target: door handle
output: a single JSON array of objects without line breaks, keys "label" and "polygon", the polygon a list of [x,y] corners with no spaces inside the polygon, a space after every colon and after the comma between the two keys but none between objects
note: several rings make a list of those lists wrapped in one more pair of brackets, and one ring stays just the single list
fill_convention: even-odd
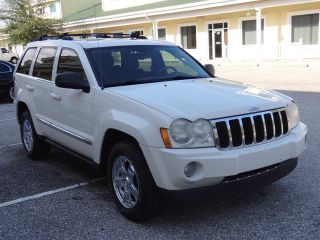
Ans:
[{"label": "door handle", "polygon": [[54,100],[61,101],[61,96],[54,93],[51,93],[50,95]]},{"label": "door handle", "polygon": [[33,87],[29,85],[28,85],[25,87],[29,90],[27,91],[33,92],[34,91],[34,87]]}]

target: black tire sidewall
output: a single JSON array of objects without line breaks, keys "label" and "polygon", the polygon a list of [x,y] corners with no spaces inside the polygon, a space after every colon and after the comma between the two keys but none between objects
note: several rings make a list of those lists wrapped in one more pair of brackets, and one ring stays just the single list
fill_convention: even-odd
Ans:
[{"label": "black tire sidewall", "polygon": [[[114,145],[110,152],[108,162],[108,180],[113,196],[115,202],[120,212],[127,218],[131,220],[139,222],[152,217],[155,213],[160,207],[158,202],[160,197],[158,190],[154,182],[153,178],[147,165],[145,159],[141,150],[137,144],[130,142],[121,142]],[[136,171],[138,180],[139,188],[139,196],[138,201],[135,207],[131,208],[124,207],[116,195],[113,185],[112,180],[112,172],[113,164],[115,160],[118,156],[123,156],[127,157],[134,167]]]}]

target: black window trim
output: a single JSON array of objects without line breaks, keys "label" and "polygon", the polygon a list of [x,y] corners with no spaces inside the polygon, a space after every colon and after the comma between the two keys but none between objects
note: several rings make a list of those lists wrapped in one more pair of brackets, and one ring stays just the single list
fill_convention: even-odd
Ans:
[{"label": "black window trim", "polygon": [[[58,46],[39,46],[37,49],[36,54],[35,52],[36,57],[34,57],[32,64],[30,68],[29,75],[30,76],[37,80],[42,81],[49,82],[53,84],[54,84],[54,78],[53,80],[54,73],[53,75],[54,71],[55,59],[56,59],[58,50]],[[56,53],[55,54],[53,63],[51,76],[51,80],[49,80],[41,78],[34,76],[33,75],[35,65],[41,50],[44,48],[49,48],[56,49]]]}]

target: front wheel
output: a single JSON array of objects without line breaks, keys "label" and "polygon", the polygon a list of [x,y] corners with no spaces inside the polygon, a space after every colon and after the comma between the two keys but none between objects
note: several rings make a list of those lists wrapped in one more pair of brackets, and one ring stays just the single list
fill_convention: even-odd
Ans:
[{"label": "front wheel", "polygon": [[110,152],[109,159],[109,181],[113,194],[115,202],[120,212],[127,218],[137,222],[145,220],[156,215],[159,211],[161,207],[161,201],[159,191],[155,184],[155,183],[141,151],[138,145],[132,142],[122,142],[114,145],[114,146]]},{"label": "front wheel", "polygon": [[38,160],[44,158],[48,153],[50,149],[50,145],[41,140],[39,136],[36,132],[33,123],[32,119],[30,115],[29,111],[26,111],[22,113],[21,118],[20,130],[23,146],[29,158],[33,159],[34,160]]}]

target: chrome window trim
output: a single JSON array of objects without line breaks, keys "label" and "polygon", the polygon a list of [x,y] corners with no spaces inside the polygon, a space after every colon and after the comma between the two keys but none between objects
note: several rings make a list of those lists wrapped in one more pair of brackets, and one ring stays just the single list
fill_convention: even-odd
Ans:
[{"label": "chrome window trim", "polygon": [[80,141],[89,145],[92,145],[92,142],[89,140],[83,137],[69,131],[56,125],[49,122],[43,119],[39,118],[37,118],[37,120],[45,125],[54,129],[69,136],[74,138]]}]

